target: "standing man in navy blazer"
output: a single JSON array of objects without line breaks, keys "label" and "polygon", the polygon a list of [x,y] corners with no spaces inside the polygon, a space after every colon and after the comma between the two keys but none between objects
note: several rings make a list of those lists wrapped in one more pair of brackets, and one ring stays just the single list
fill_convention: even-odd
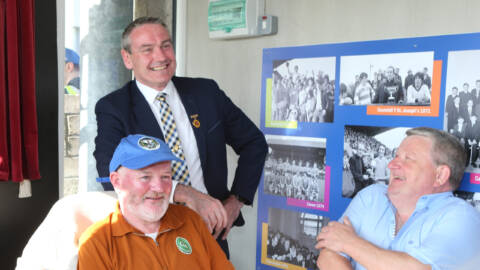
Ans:
[{"label": "standing man in navy blazer", "polygon": [[[100,181],[109,179],[109,164],[115,148],[124,136],[139,133],[164,138],[159,118],[160,114],[156,98],[160,92],[167,93],[167,102],[171,108],[189,172],[191,186],[173,183],[170,202],[183,203],[200,214],[224,251],[228,254],[228,246],[225,238],[234,224],[240,226],[245,223],[239,211],[244,204],[251,205],[261,176],[267,151],[267,146],[264,136],[251,120],[230,100],[214,81],[210,79],[175,77],[176,61],[171,38],[163,22],[156,18],[144,17],[137,19],[127,26],[122,36],[122,58],[126,67],[133,70],[136,79],[98,101],[95,108],[97,120],[97,134],[94,154]],[[227,168],[226,147],[228,143],[239,156],[235,175],[231,189],[227,185]],[[112,189],[110,182],[103,182],[104,189]]]}]

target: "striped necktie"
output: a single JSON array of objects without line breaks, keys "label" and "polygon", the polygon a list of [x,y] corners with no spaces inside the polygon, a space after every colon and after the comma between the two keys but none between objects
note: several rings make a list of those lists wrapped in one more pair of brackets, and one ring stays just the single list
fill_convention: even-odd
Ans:
[{"label": "striped necktie", "polygon": [[160,111],[160,121],[163,129],[164,135],[165,140],[174,155],[183,162],[172,161],[172,172],[173,174],[172,179],[184,184],[191,185],[189,178],[189,174],[183,151],[178,133],[176,128],[176,124],[172,113],[169,105],[166,100],[167,93],[162,92],[157,95],[156,100],[159,101]]}]

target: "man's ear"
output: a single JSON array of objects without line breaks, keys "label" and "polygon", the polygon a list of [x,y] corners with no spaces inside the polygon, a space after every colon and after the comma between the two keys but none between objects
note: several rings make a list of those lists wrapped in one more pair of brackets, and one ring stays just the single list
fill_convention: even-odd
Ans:
[{"label": "man's ear", "polygon": [[449,178],[451,173],[450,168],[446,165],[439,165],[441,166],[437,166],[436,171],[434,186],[437,187],[439,187],[449,183]]},{"label": "man's ear", "polygon": [[65,70],[69,72],[72,72],[74,70],[74,66],[73,62],[69,62],[65,63]]},{"label": "man's ear", "polygon": [[115,189],[116,189],[117,185],[118,187],[120,182],[119,176],[119,173],[116,171],[110,173],[110,181]]},{"label": "man's ear", "polygon": [[124,64],[127,69],[131,70],[133,67],[133,65],[131,59],[131,54],[125,50],[123,49],[121,49],[121,53]]}]

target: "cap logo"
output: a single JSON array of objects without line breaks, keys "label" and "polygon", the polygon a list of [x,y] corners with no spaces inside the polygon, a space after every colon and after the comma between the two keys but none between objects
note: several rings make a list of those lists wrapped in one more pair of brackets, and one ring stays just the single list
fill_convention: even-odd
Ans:
[{"label": "cap logo", "polygon": [[179,251],[187,255],[189,255],[192,253],[192,249],[189,243],[185,238],[181,237],[177,237],[176,240],[176,245]]},{"label": "cap logo", "polygon": [[155,150],[160,148],[160,143],[153,138],[149,137],[143,137],[138,140],[138,145],[142,148],[146,150]]}]

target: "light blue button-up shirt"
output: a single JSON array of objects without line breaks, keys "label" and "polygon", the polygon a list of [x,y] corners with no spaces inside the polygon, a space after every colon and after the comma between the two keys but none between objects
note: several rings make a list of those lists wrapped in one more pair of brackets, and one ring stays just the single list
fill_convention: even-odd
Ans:
[{"label": "light blue button-up shirt", "polygon": [[[415,210],[412,215],[403,226],[396,236],[395,233],[395,208],[387,197],[387,185],[377,184],[368,187],[359,192],[350,204],[340,220],[343,220],[343,216],[348,216],[358,235],[381,248],[406,253],[425,264],[431,265],[433,270],[438,269],[458,269],[462,266],[480,256],[480,212],[463,200],[453,196],[452,192],[446,192],[422,196],[418,201]],[[352,260],[353,269],[365,269],[364,267]]]}]

